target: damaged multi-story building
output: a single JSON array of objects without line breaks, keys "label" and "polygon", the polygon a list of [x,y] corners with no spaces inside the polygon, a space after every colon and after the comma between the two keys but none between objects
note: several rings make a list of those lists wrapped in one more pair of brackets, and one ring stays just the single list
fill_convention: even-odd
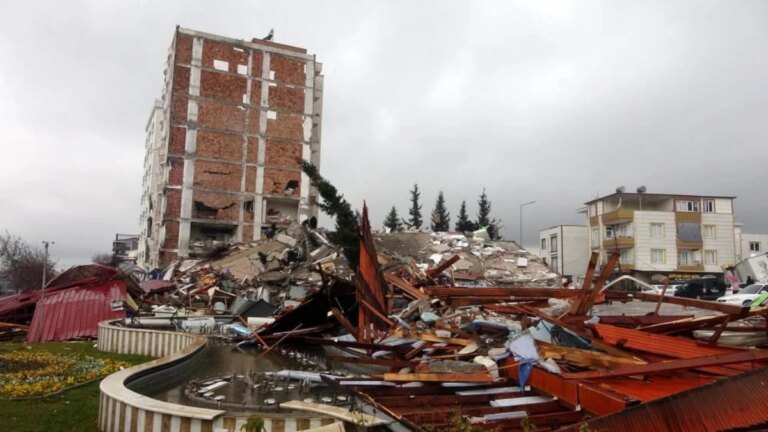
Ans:
[{"label": "damaged multi-story building", "polygon": [[146,128],[147,138],[140,227],[139,262],[148,268],[163,266],[178,258],[195,256],[216,241],[249,241],[259,239],[265,229],[317,215],[317,198],[300,166],[303,159],[319,166],[320,161],[323,79],[321,64],[305,49],[259,39],[240,40],[177,27],[168,53],[162,97],[155,103]]}]

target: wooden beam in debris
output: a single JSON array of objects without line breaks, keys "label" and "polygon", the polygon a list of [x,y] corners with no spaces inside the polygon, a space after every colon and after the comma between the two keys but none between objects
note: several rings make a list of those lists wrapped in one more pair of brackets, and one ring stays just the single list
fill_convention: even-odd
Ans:
[{"label": "wooden beam in debris", "polygon": [[434,278],[460,260],[460,255],[454,255],[453,257],[442,263],[432,268],[427,270],[426,273],[429,278]]},{"label": "wooden beam in debris", "polygon": [[402,345],[389,345],[373,344],[362,342],[346,341],[336,340],[332,338],[325,338],[307,337],[309,336],[300,338],[300,341],[310,344],[317,345],[328,345],[352,348],[356,348],[374,351],[391,351],[400,354],[404,354],[410,351],[412,347],[408,344]]},{"label": "wooden beam in debris", "polygon": [[394,336],[425,341],[429,342],[444,343],[466,346],[474,342],[472,339],[454,338],[447,338],[439,337],[429,333],[410,333],[399,330],[392,333]]},{"label": "wooden beam in debris", "polygon": [[454,382],[477,383],[491,383],[495,381],[488,372],[472,373],[434,373],[423,372],[419,373],[384,373],[383,380],[391,382],[411,382],[415,381],[430,382]]},{"label": "wooden beam in debris", "polygon": [[385,280],[391,284],[399,288],[406,294],[414,299],[428,299],[429,296],[415,287],[411,284],[403,279],[392,273],[385,273],[384,276]]},{"label": "wooden beam in debris", "polygon": [[335,319],[352,335],[357,335],[358,331],[344,315],[338,308],[332,306],[331,311]]},{"label": "wooden beam in debris", "polygon": [[479,297],[465,296],[460,297],[447,297],[442,300],[451,307],[460,307],[478,305],[492,306],[496,304],[500,301],[513,302],[516,304],[527,304],[535,306],[546,307],[549,298],[537,298],[531,297],[515,299],[513,298],[498,298],[487,296]]},{"label": "wooden beam in debris", "polygon": [[[694,315],[639,315],[635,316],[629,315],[600,315],[600,323],[612,325],[625,326],[648,326],[681,320],[694,318]],[[568,324],[580,326],[592,317],[586,316],[568,315],[559,319]]]},{"label": "wooden beam in debris", "polygon": [[635,359],[623,357],[618,357],[605,353],[550,344],[538,341],[536,344],[543,358],[552,358],[556,360],[560,360],[576,366],[588,368],[613,368],[631,365],[645,364],[646,362],[639,359]]},{"label": "wooden beam in debris", "polygon": [[664,361],[640,365],[618,367],[610,370],[605,370],[578,372],[565,372],[561,375],[567,379],[584,379],[614,377],[637,375],[641,375],[679,370],[695,369],[709,367],[768,360],[768,350],[751,349],[743,352],[710,356],[695,358]]},{"label": "wooden beam in debris", "polygon": [[367,357],[330,356],[329,356],[326,358],[332,363],[345,363],[358,364],[375,365],[401,368],[412,367],[416,364],[409,361],[386,359]]},{"label": "wooden beam in debris", "polygon": [[571,306],[566,314],[577,314],[577,312],[581,307],[582,302],[589,294],[596,267],[599,257],[599,253],[595,252],[592,252],[585,276],[581,291],[579,294],[579,300],[575,302]]},{"label": "wooden beam in debris", "polygon": [[610,344],[593,337],[574,325],[568,324],[557,318],[548,315],[534,308],[522,306],[519,307],[521,313],[538,317],[543,320],[561,327],[568,330],[577,335],[589,340],[593,346],[616,356],[627,358],[636,358],[636,357]]},{"label": "wooden beam in debris", "polygon": [[528,297],[541,298],[571,298],[579,295],[579,290],[559,288],[510,287],[456,288],[440,286],[424,287],[424,291],[428,294],[437,297],[461,297],[465,296],[478,297],[492,297],[496,298],[511,297],[520,297],[524,298]]},{"label": "wooden beam in debris", "polygon": [[577,311],[577,315],[585,315],[589,312],[607,279],[613,272],[620,259],[620,253],[614,252],[609,259],[607,263],[603,268],[602,271],[588,297],[583,299]]},{"label": "wooden beam in debris", "polygon": [[731,319],[729,315],[717,315],[713,316],[708,316],[693,318],[687,318],[679,320],[645,326],[638,329],[640,330],[653,333],[665,334],[672,333],[678,333],[692,330],[704,327],[716,326],[727,322]]},{"label": "wooden beam in debris", "polygon": [[749,307],[743,307],[739,306],[688,298],[672,296],[661,296],[657,294],[645,293],[638,292],[633,294],[635,298],[641,300],[654,302],[660,299],[664,302],[678,305],[695,307],[697,308],[716,311],[731,315],[739,316],[746,315],[749,311]]},{"label": "wooden beam in debris", "polygon": [[361,298],[357,300],[363,308],[373,315],[374,321],[378,320],[382,323],[388,327],[394,326],[394,323],[385,316],[380,313],[376,308],[366,301]]},{"label": "wooden beam in debris", "polygon": [[367,205],[364,203],[359,229],[359,259],[356,282],[356,294],[359,304],[366,307],[358,307],[358,340],[371,340],[376,331],[371,331],[371,323],[375,330],[385,330],[392,325],[387,323],[389,319],[379,319],[389,314],[388,304],[386,300],[388,292],[388,287],[379,264],[371,232]]}]

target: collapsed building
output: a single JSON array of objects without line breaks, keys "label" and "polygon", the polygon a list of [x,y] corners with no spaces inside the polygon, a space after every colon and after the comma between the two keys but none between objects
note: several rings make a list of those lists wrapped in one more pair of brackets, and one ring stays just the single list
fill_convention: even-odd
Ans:
[{"label": "collapsed building", "polygon": [[256,38],[245,41],[177,27],[168,53],[162,97],[154,104],[147,126],[138,263],[148,269],[165,266],[177,258],[195,257],[207,246],[216,242],[246,242],[260,239],[263,230],[317,215],[316,197],[300,167],[303,159],[319,167],[323,84],[322,65],[305,49]]}]

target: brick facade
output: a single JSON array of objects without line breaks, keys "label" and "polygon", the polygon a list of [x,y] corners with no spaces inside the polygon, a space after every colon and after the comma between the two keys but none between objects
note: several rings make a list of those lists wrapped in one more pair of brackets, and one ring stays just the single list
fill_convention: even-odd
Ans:
[{"label": "brick facade", "polygon": [[314,102],[322,90],[321,66],[304,49],[255,39],[249,42],[177,28],[166,72],[163,136],[165,141],[159,152],[162,168],[157,190],[162,190],[162,220],[149,222],[155,231],[142,240],[162,238],[157,249],[150,252],[161,266],[178,257],[189,256],[189,244],[206,240],[193,237],[209,224],[238,227],[231,241],[249,241],[261,232],[264,203],[267,197],[295,199],[296,213],[288,216],[298,218],[316,214],[316,197],[302,190],[301,160],[310,147],[319,151],[319,137],[305,136],[306,122],[318,126],[322,115],[308,107],[321,107]]}]

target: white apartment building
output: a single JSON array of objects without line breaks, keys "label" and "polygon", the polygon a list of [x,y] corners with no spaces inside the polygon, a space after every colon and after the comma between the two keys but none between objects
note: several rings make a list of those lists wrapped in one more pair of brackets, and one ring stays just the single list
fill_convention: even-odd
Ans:
[{"label": "white apartment building", "polygon": [[589,248],[600,253],[600,266],[604,265],[611,253],[616,250],[621,254],[620,267],[622,273],[628,273],[645,280],[656,274],[668,276],[672,281],[682,281],[709,274],[720,275],[725,265],[733,265],[737,261],[734,234],[733,197],[642,193],[616,193],[586,202],[586,211],[589,229]]},{"label": "white apartment building", "polygon": [[580,281],[584,277],[590,256],[589,243],[589,232],[587,226],[579,225],[559,225],[540,231],[540,247],[539,256],[545,261],[552,271],[556,272],[565,277],[569,277],[576,281]]},{"label": "white apartment building", "polygon": [[736,240],[736,262],[737,262],[755,255],[759,255],[768,252],[768,234],[748,234],[742,231],[742,224],[736,224],[736,227],[734,231],[734,236]]}]

